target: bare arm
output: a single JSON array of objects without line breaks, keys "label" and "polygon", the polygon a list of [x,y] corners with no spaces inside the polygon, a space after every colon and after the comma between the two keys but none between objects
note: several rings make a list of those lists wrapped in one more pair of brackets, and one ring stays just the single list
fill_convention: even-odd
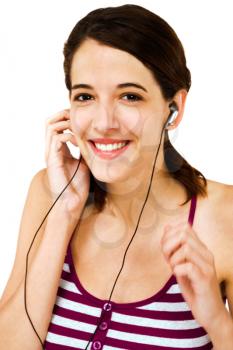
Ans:
[{"label": "bare arm", "polygon": [[[43,342],[45,340],[53,309],[67,247],[74,229],[78,222],[66,214],[65,215],[62,207],[54,207],[46,225],[44,235],[37,250],[28,270],[27,285],[27,308],[31,319],[39,335]],[[1,309],[0,318],[0,348],[4,349],[8,348],[16,350],[42,349],[41,345],[27,317],[24,307],[24,278],[20,284],[17,290],[7,303],[5,303]]]}]

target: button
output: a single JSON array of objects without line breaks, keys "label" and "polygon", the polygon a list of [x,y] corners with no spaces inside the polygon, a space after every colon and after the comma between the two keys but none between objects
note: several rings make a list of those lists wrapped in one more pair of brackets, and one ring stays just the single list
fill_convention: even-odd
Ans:
[{"label": "button", "polygon": [[106,330],[108,326],[107,322],[103,321],[100,325],[99,328],[102,330]]},{"label": "button", "polygon": [[101,349],[102,345],[100,341],[95,341],[93,344],[93,349],[95,349],[96,350]]},{"label": "button", "polygon": [[112,307],[113,306],[109,303],[105,303],[103,307],[105,311],[110,311]]}]

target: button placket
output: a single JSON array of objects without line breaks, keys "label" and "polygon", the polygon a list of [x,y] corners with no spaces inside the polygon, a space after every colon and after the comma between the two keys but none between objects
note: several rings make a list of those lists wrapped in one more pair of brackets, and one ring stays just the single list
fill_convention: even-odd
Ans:
[{"label": "button placket", "polygon": [[99,329],[104,330],[106,330],[108,327],[108,323],[106,321],[102,321],[100,325],[99,324]]},{"label": "button placket", "polygon": [[112,312],[112,304],[107,302],[103,304],[102,310],[100,318],[101,316],[101,321],[96,332],[92,345],[91,350],[99,350],[103,348],[104,342],[109,326],[111,318]]},{"label": "button placket", "polygon": [[92,348],[95,350],[98,350],[102,348],[102,343],[99,341],[94,341],[93,344]]},{"label": "button placket", "polygon": [[112,304],[107,302],[107,303],[104,304],[103,309],[106,311],[110,311],[112,308]]}]

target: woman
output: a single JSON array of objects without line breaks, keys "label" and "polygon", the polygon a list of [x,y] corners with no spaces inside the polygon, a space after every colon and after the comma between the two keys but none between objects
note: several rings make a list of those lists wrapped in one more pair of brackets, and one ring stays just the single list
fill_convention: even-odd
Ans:
[{"label": "woman", "polygon": [[[176,151],[169,140],[168,131],[177,128],[183,116],[187,94],[192,83],[182,45],[174,31],[163,19],[141,6],[124,5],[94,10],[78,22],[72,31],[64,47],[64,65],[66,85],[69,91],[70,107],[49,118],[46,124],[46,156],[47,168],[40,171],[33,177],[24,209],[14,267],[1,301],[0,332],[0,345],[14,349],[167,349],[233,349],[233,293],[232,186],[208,180]],[[80,148],[81,158],[77,161],[69,151],[67,141]],[[24,281],[25,258],[28,258],[27,273]],[[230,314],[225,307],[226,298],[229,304]],[[38,229],[38,224],[47,213],[46,218]]]}]

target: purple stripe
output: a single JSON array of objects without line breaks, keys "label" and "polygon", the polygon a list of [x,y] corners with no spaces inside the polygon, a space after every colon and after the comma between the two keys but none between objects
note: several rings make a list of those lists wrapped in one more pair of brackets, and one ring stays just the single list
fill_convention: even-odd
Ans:
[{"label": "purple stripe", "polygon": [[62,270],[61,278],[69,282],[73,282],[72,277],[70,272],[65,272],[67,271]]},{"label": "purple stripe", "polygon": [[196,329],[184,329],[180,330],[176,329],[165,329],[159,328],[145,327],[133,325],[119,323],[111,320],[110,325],[111,330],[115,330],[123,332],[134,333],[140,335],[147,335],[157,337],[184,339],[195,338],[206,335],[206,331],[201,327],[200,327]]},{"label": "purple stripe", "polygon": [[[124,315],[141,317],[142,319],[146,317],[155,320],[185,321],[194,319],[193,315],[191,311],[171,311],[145,310],[138,308],[156,301],[171,303],[185,302],[182,293],[167,293],[168,289],[177,282],[175,275],[171,275],[167,282],[163,286],[160,290],[151,297],[143,300],[130,303],[116,303],[111,301],[113,307],[112,311],[120,313]],[[142,336],[145,335],[157,337],[161,337],[171,339],[194,339],[206,335],[206,331],[201,326],[195,329],[188,329],[178,330],[154,328],[148,326],[144,327],[133,325],[123,324],[119,322],[109,320],[108,329],[124,332],[134,333]],[[71,291],[66,290],[61,287],[58,288],[57,296],[88,306],[98,307],[102,308],[107,299],[103,300],[91,295],[83,286],[80,281],[76,272],[71,250],[70,240],[65,259],[65,263],[69,264],[71,272],[62,271],[61,278],[67,281],[75,283],[80,293],[76,293]],[[180,350],[182,348],[147,345],[133,342],[114,339],[105,336],[105,331],[100,331],[95,336],[96,340],[103,340],[104,344],[114,347],[118,347],[124,349],[141,350],[142,348],[145,350]],[[69,319],[81,322],[96,326],[98,322],[98,317],[93,316],[60,307],[54,304],[53,314]],[[52,324],[52,319],[48,331],[55,334],[82,340],[89,340],[91,335],[89,333]],[[188,221],[192,227],[194,221],[197,199],[194,194],[191,199]],[[78,349],[68,346],[56,345],[46,341],[45,346],[45,350],[73,350]],[[210,350],[214,347],[210,341],[207,345],[199,347],[191,348],[198,350]]]},{"label": "purple stripe", "polygon": [[97,317],[81,313],[66,309],[56,305],[54,308],[53,313],[55,315],[56,315],[70,319],[76,321],[84,322],[86,323],[95,325],[98,319]]},{"label": "purple stripe", "polygon": [[[120,331],[144,335],[148,335],[161,337],[182,339],[183,338],[193,338],[201,336],[206,335],[206,331],[201,327],[194,329],[184,329],[180,330],[174,329],[175,330],[169,329],[161,329],[157,328],[157,329],[150,327],[145,327],[133,325],[119,323],[115,321],[110,321],[109,328]],[[97,317],[94,323],[92,318],[91,322],[85,314],[79,314],[78,317],[70,317],[69,318],[70,314],[64,313],[64,309],[60,308],[55,310],[54,314],[76,321],[78,321],[96,326],[97,326],[98,321]],[[49,331],[56,333],[54,324],[50,323]],[[69,333],[69,329],[61,326],[56,326],[66,330],[67,336],[71,336]],[[58,334],[66,335],[62,333],[58,333]],[[81,339],[83,338],[78,338]]]},{"label": "purple stripe", "polygon": [[[141,317],[147,317],[159,320],[172,320],[176,321],[189,320],[193,320],[193,316],[191,311],[169,311],[147,310],[136,308],[134,308],[129,310],[125,309],[121,309],[120,313],[126,315]],[[68,300],[75,301],[87,306],[91,306],[90,304],[84,303],[82,295],[76,295],[73,297],[74,293],[64,290],[59,288],[58,295]],[[54,311],[61,309],[59,315],[70,318],[75,320],[80,318],[81,315],[85,315],[82,313],[78,313],[74,311],[63,308],[57,305],[54,306]],[[91,322],[94,316],[89,316],[89,321],[86,320],[85,322]]]},{"label": "purple stripe", "polygon": [[[162,337],[170,339],[194,339],[198,337],[202,336],[206,334],[203,328],[200,327],[197,333],[197,330],[173,330],[155,329],[142,327],[138,326],[119,324],[115,322],[111,322],[110,328],[117,331],[133,333],[137,334],[146,335],[157,337]],[[85,332],[78,330],[70,329],[59,325],[51,324],[49,328],[49,332],[59,335],[70,337],[77,339],[84,340],[89,340],[91,335],[90,333]],[[133,343],[121,340],[117,341],[122,343],[118,345],[119,347],[124,346],[128,343]],[[112,343],[115,340],[111,339],[111,344],[108,345],[117,345]],[[138,344],[137,342],[132,344]],[[203,350],[203,347],[199,348]],[[104,343],[107,345],[108,342]]]},{"label": "purple stripe", "polygon": [[210,350],[213,348],[213,344],[211,342],[205,345],[200,347],[184,348],[171,347],[161,346],[151,345],[141,344],[133,342],[125,341],[120,340],[107,337],[104,344],[109,346],[123,348],[121,349],[134,350],[183,350]]},{"label": "purple stripe", "polygon": [[[145,317],[154,319],[159,320],[169,320],[178,321],[193,320],[193,316],[191,311],[166,311],[150,310],[146,310],[134,308],[130,310],[125,309],[121,309],[120,312],[121,314],[126,315],[140,317],[144,318]],[[53,312],[59,312],[56,310],[60,310],[59,315],[67,317],[75,320],[80,319],[81,315],[85,315],[85,314],[66,309],[61,307],[55,304]],[[73,292],[67,292],[67,291],[63,293],[58,292],[58,295],[68,300],[74,300],[67,296]],[[84,302],[82,296],[80,296],[80,301],[75,298],[75,302],[78,302],[83,305],[90,306],[90,305]],[[85,321],[90,323],[94,316],[89,315],[89,321]]]},{"label": "purple stripe", "polygon": [[[206,334],[205,330],[201,327],[195,329],[173,330],[157,330],[150,327],[142,327],[134,325],[125,325],[117,322],[111,321],[111,329],[113,329],[130,332],[134,332],[137,334],[145,334],[159,336],[170,336],[174,338],[191,338],[195,336],[197,337]],[[133,312],[128,313],[126,312],[122,314],[131,316],[146,317],[159,320],[181,320],[181,321],[194,319],[191,312],[163,312],[157,311],[139,310],[138,309],[136,313],[133,309]],[[56,306],[53,311],[53,315],[54,314],[73,320],[75,320],[90,324],[97,325],[98,318],[69,310]]]},{"label": "purple stripe", "polygon": [[[66,290],[59,286],[57,294],[59,296],[75,302],[82,303],[86,305],[96,307],[96,304],[85,299],[85,302],[83,302],[83,295],[81,294]],[[181,294],[166,294],[158,301],[161,303],[175,303],[173,304],[184,302],[186,302]],[[124,309],[126,313],[127,313],[132,311],[137,313],[138,312],[147,312],[147,310],[141,309],[140,308],[140,307],[127,310],[127,308],[124,308],[124,304],[123,303],[123,307],[119,307],[118,303],[115,307],[113,306],[114,311],[115,310],[119,310],[124,313]],[[152,312],[157,311],[155,310],[151,310]],[[153,298],[152,301],[153,303]]]},{"label": "purple stripe", "polygon": [[[147,310],[137,309],[136,308],[129,310],[121,310],[121,314],[140,317],[145,318],[143,317],[159,320],[178,321],[193,320],[193,316],[191,311],[173,311],[169,312],[167,311]],[[63,308],[59,306],[55,305],[53,313],[60,316],[92,324],[95,324],[96,317],[82,313],[77,312]],[[58,296],[59,295],[69,300],[73,300],[69,295],[74,293],[70,292],[64,291],[62,293],[58,292]],[[83,304],[88,305],[83,303],[82,296],[79,296],[80,300],[74,300]]]},{"label": "purple stripe", "polygon": [[[109,328],[113,330],[130,333],[134,333],[138,335],[145,335],[157,337],[162,337],[170,339],[194,339],[206,335],[206,331],[201,327],[194,329],[185,329],[181,330],[173,329],[175,330],[170,329],[166,329],[147,327],[138,326],[134,325],[124,324],[112,321],[110,321]],[[48,330],[53,333],[66,336],[71,337],[78,339],[90,339],[86,337],[87,333],[83,331],[71,329],[64,326],[57,325],[51,323]],[[96,320],[95,327],[98,324],[98,320]],[[78,321],[83,322],[81,319]]]},{"label": "purple stripe", "polygon": [[61,345],[55,344],[53,344],[47,341],[45,341],[44,345],[44,349],[47,350],[76,350],[79,348],[76,348],[68,346]]},{"label": "purple stripe", "polygon": [[182,311],[178,312],[170,311],[145,310],[134,309],[127,311],[121,310],[119,313],[121,314],[145,318],[151,318],[156,320],[181,321],[189,320],[193,320],[193,317],[191,311]]},{"label": "purple stripe", "polygon": [[190,209],[188,221],[192,227],[193,223],[196,209],[197,201],[197,196],[195,195],[193,195],[191,199]]},{"label": "purple stripe", "polygon": [[91,333],[83,332],[85,331],[77,330],[60,326],[59,325],[51,324],[50,328],[49,329],[50,332],[55,334],[58,335],[70,337],[80,340],[86,340],[86,341],[90,339]]},{"label": "purple stripe", "polygon": [[[151,297],[147,299],[150,302],[145,303],[145,299],[141,302],[136,302],[136,304],[138,303],[137,307],[143,306],[155,301],[164,302],[174,303],[175,302],[186,302],[182,294],[180,293],[166,293],[169,289],[171,287],[169,283],[164,290],[164,294],[160,293],[160,298],[158,298],[158,294],[157,293]],[[83,301],[83,295],[85,295],[86,294],[80,286],[75,283],[76,287],[79,291],[79,293],[74,292],[66,290],[65,288],[60,287],[58,288],[58,292],[60,296],[64,296],[67,292],[67,298],[71,300],[79,302]],[[64,280],[68,282],[74,283],[72,279],[72,275],[71,274],[64,271],[63,270],[61,277]],[[95,298],[94,296],[94,301],[89,299],[91,298],[85,300],[87,301],[84,303],[91,306],[95,306],[102,307],[103,305],[103,301],[97,305],[96,305]],[[123,304],[115,303],[117,309],[121,309],[128,305],[128,303]],[[171,285],[176,284],[175,281],[175,277],[173,274],[171,279],[174,281]],[[142,303],[142,305],[139,304]]]},{"label": "purple stripe", "polygon": [[[106,338],[105,346],[106,345],[114,347],[118,347],[125,350],[177,350],[211,350],[213,349],[213,345],[211,342],[205,345],[200,347],[184,348],[169,347],[150,345],[141,344],[129,342],[122,342],[121,340],[117,340],[109,338]],[[44,344],[45,350],[76,350],[79,348],[76,348],[68,346],[53,344],[47,341],[46,340]]]}]

